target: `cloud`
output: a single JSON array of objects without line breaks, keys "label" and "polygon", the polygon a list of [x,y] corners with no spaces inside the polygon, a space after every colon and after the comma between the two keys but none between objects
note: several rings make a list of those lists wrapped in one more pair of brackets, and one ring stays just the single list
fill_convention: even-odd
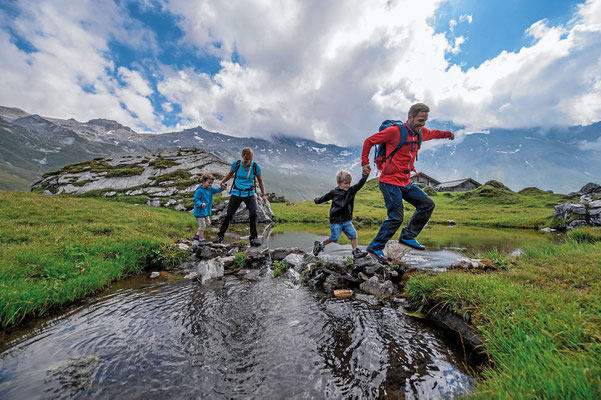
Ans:
[{"label": "cloud", "polygon": [[[10,24],[11,34],[5,29],[0,30],[0,84],[0,104],[19,107],[31,112],[54,117],[84,120],[100,117],[111,118],[131,126],[160,126],[147,97],[154,92],[139,72],[116,66],[108,43],[117,38],[128,45],[149,50],[156,46],[151,33],[124,17],[123,9],[112,1],[106,0],[88,3],[64,1],[37,1],[35,8],[25,1],[14,3],[19,12]],[[16,37],[25,40],[31,45],[32,51],[25,51],[15,45]],[[3,15],[3,21],[7,21],[7,16]]]},{"label": "cloud", "polygon": [[[5,16],[0,34],[0,103],[55,117],[85,119],[102,116],[130,125],[161,131],[196,126],[237,136],[296,135],[344,145],[357,145],[376,130],[383,119],[404,119],[411,103],[422,101],[432,106],[430,119],[447,120],[466,127],[466,133],[497,126],[505,128],[585,124],[601,120],[601,0],[590,0],[580,5],[569,24],[554,26],[544,19],[535,23],[525,32],[533,42],[513,52],[506,51],[466,71],[449,61],[467,40],[461,36],[448,40],[443,33],[436,33],[430,22],[443,0],[416,1],[404,0],[373,0],[367,8],[362,0],[338,2],[287,0],[275,3],[265,0],[238,2],[211,0],[157,0],[144,3],[145,12],[170,15],[183,33],[178,45],[205,55],[210,54],[221,59],[217,73],[207,74],[199,65],[160,64],[155,56],[163,50],[150,22],[146,25],[131,16],[121,1],[101,0],[93,2],[41,1],[33,8],[24,1],[15,3],[20,12],[14,19]],[[146,52],[146,58],[123,66],[109,44],[116,41],[126,47]],[[451,31],[458,23],[472,23],[472,16],[466,13],[448,26]],[[35,51],[27,51],[15,45],[17,38],[30,42]],[[173,126],[164,126],[162,121],[180,120]]]}]

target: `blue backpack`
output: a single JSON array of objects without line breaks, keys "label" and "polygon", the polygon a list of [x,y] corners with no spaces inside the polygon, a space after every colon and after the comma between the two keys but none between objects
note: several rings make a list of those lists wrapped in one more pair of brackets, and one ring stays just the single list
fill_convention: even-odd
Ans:
[{"label": "blue backpack", "polygon": [[391,160],[395,153],[406,143],[411,143],[411,151],[413,150],[413,146],[417,143],[418,151],[421,147],[422,138],[421,129],[416,140],[412,141],[408,141],[408,131],[403,122],[399,120],[384,120],[379,128],[379,132],[391,126],[395,125],[399,130],[401,135],[401,139],[392,152],[386,157],[386,143],[379,144],[375,146],[375,153],[374,162],[379,172],[382,171],[386,162],[390,163]]}]

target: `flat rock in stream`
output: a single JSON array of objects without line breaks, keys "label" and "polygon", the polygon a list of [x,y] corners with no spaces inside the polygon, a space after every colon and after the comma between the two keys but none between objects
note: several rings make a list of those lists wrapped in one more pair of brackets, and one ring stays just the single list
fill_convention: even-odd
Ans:
[{"label": "flat rock in stream", "polygon": [[222,259],[218,258],[207,260],[202,260],[197,264],[196,271],[198,274],[197,280],[203,284],[211,280],[222,278],[224,275],[224,264]]}]

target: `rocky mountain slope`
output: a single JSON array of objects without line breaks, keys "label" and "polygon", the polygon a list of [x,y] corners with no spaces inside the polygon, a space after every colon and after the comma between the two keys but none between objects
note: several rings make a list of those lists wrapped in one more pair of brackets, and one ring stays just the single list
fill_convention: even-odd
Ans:
[{"label": "rocky mountain slope", "polygon": [[[114,121],[97,118],[84,123],[72,119],[66,120],[36,116],[15,108],[0,107],[0,189],[26,189],[32,175],[37,176],[69,164],[125,152],[137,152],[168,147],[199,147],[216,155],[228,162],[238,159],[240,150],[247,146],[255,149],[255,159],[262,167],[267,191],[282,194],[292,200],[308,199],[335,187],[335,173],[342,168],[350,170],[357,179],[360,174],[359,162],[362,143],[352,148],[321,144],[310,140],[282,136],[269,139],[240,138],[207,131],[200,127],[165,134],[140,134]],[[470,177],[482,182],[492,179],[503,181],[514,190],[533,186],[565,193],[576,190],[588,181],[601,181],[601,122],[587,126],[547,129],[496,129],[464,136],[461,141],[431,141],[423,144],[416,168],[441,181]],[[434,128],[449,129],[432,120],[428,126]]]},{"label": "rocky mountain slope", "polygon": [[[68,165],[59,170],[47,173],[38,181],[33,184],[32,190],[50,195],[63,193],[75,195],[120,198],[120,200],[157,207],[169,207],[179,211],[191,211],[193,207],[193,194],[199,184],[198,179],[205,173],[212,173],[218,181],[230,170],[230,164],[210,153],[195,147],[176,147],[142,152],[121,153],[107,158],[96,158],[86,162]],[[215,196],[212,222],[217,223],[225,212],[225,199],[228,195],[227,191]],[[273,215],[269,206],[259,205],[259,222],[269,222]],[[248,221],[248,215],[241,207],[234,220],[236,222]]]}]

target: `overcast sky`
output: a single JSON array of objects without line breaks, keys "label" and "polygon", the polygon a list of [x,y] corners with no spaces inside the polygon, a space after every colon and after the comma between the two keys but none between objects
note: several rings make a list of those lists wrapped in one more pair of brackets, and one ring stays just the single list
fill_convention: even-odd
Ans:
[{"label": "overcast sky", "polygon": [[0,105],[17,107],[40,115],[84,121],[100,117],[114,119],[139,131],[166,132],[200,125],[206,129],[236,136],[294,135],[342,145],[359,145],[385,119],[405,119],[409,105],[422,101],[431,106],[430,120],[451,121],[471,132],[494,127],[515,127],[584,125],[601,120],[601,0],[576,1],[566,0],[413,0],[409,1],[345,0],[207,0],[86,0],[0,1]]}]

